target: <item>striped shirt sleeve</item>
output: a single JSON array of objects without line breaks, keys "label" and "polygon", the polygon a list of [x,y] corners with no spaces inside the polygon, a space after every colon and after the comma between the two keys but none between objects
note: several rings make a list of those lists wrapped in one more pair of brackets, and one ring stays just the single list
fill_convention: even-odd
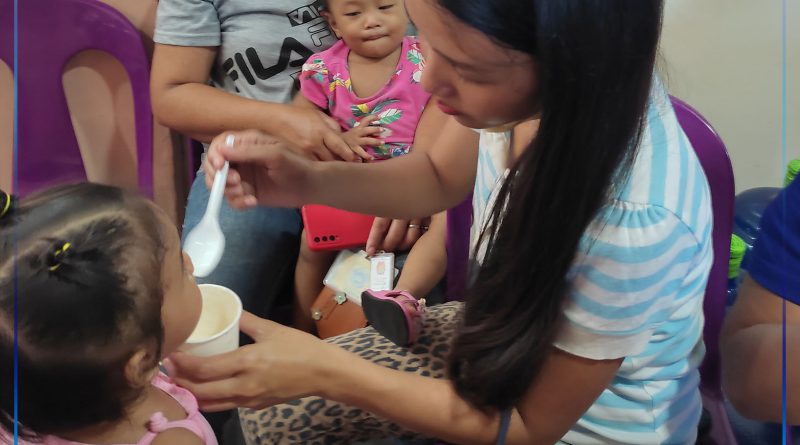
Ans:
[{"label": "striped shirt sleeve", "polygon": [[647,347],[655,330],[668,320],[676,305],[682,288],[691,277],[690,271],[700,256],[701,246],[688,226],[672,212],[660,206],[615,200],[587,230],[570,274],[571,287],[565,305],[563,323],[555,342],[556,347],[573,355],[596,360],[613,359],[637,355]]}]

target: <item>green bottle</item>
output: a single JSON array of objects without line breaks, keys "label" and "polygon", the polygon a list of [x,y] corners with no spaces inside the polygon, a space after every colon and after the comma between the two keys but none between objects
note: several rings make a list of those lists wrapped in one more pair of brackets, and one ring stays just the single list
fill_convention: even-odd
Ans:
[{"label": "green bottle", "polygon": [[784,186],[788,186],[797,176],[800,171],[800,159],[796,159],[789,162],[787,166],[787,170],[784,183]]},{"label": "green bottle", "polygon": [[740,280],[741,265],[746,251],[746,245],[743,239],[734,234],[731,238],[730,255],[728,274],[727,299],[727,305],[731,306],[737,297]]}]

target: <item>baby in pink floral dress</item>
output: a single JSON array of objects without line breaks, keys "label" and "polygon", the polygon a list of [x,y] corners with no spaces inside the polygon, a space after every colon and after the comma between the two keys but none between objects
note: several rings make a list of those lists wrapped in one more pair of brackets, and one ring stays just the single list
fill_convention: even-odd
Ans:
[{"label": "baby in pink floral dress", "polygon": [[[443,123],[445,116],[435,107],[426,107],[431,96],[419,85],[425,63],[417,39],[405,35],[409,22],[401,0],[327,0],[324,13],[332,29],[341,40],[325,51],[311,56],[303,67],[300,79],[301,91],[294,101],[295,105],[318,109],[328,114],[341,126],[344,140],[363,162],[383,160],[407,154],[415,140],[420,138],[416,128],[442,128],[430,124],[436,119]],[[409,231],[421,230],[425,232],[415,244],[397,286],[420,297],[430,291],[443,276],[446,260],[444,249],[444,214],[433,216],[429,225],[404,222]],[[302,243],[295,275],[295,326],[306,331],[314,331],[310,308],[322,288],[322,280],[336,253],[311,251],[302,235]]]},{"label": "baby in pink floral dress", "polygon": [[361,96],[354,90],[348,60],[351,50],[343,39],[326,51],[313,55],[304,66],[300,79],[302,95],[316,106],[326,111],[339,123],[344,131],[357,127],[362,119],[368,116],[376,116],[370,124],[382,127],[381,137],[384,141],[380,144],[363,146],[365,150],[373,159],[386,159],[408,153],[413,142],[417,126],[430,95],[420,87],[419,82],[424,63],[416,38],[407,36],[402,39],[398,61],[388,81],[372,94]]}]

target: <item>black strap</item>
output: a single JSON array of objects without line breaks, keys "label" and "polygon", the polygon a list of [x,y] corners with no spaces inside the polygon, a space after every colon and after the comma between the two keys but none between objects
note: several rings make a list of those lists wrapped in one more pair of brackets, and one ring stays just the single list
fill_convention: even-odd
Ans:
[{"label": "black strap", "polygon": [[496,445],[505,445],[508,431],[510,423],[512,411],[513,410],[509,409],[502,412],[501,414],[499,431],[497,436]]}]

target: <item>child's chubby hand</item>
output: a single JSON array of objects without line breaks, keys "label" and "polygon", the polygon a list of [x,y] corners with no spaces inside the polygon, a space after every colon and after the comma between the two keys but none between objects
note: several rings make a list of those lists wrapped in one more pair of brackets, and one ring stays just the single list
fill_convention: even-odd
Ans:
[{"label": "child's chubby hand", "polygon": [[372,115],[364,118],[356,124],[354,128],[342,134],[343,139],[354,153],[359,156],[361,162],[374,160],[375,159],[364,150],[363,146],[377,146],[382,145],[384,141],[379,137],[384,133],[384,129],[378,125],[372,124],[378,120],[377,116]]}]

